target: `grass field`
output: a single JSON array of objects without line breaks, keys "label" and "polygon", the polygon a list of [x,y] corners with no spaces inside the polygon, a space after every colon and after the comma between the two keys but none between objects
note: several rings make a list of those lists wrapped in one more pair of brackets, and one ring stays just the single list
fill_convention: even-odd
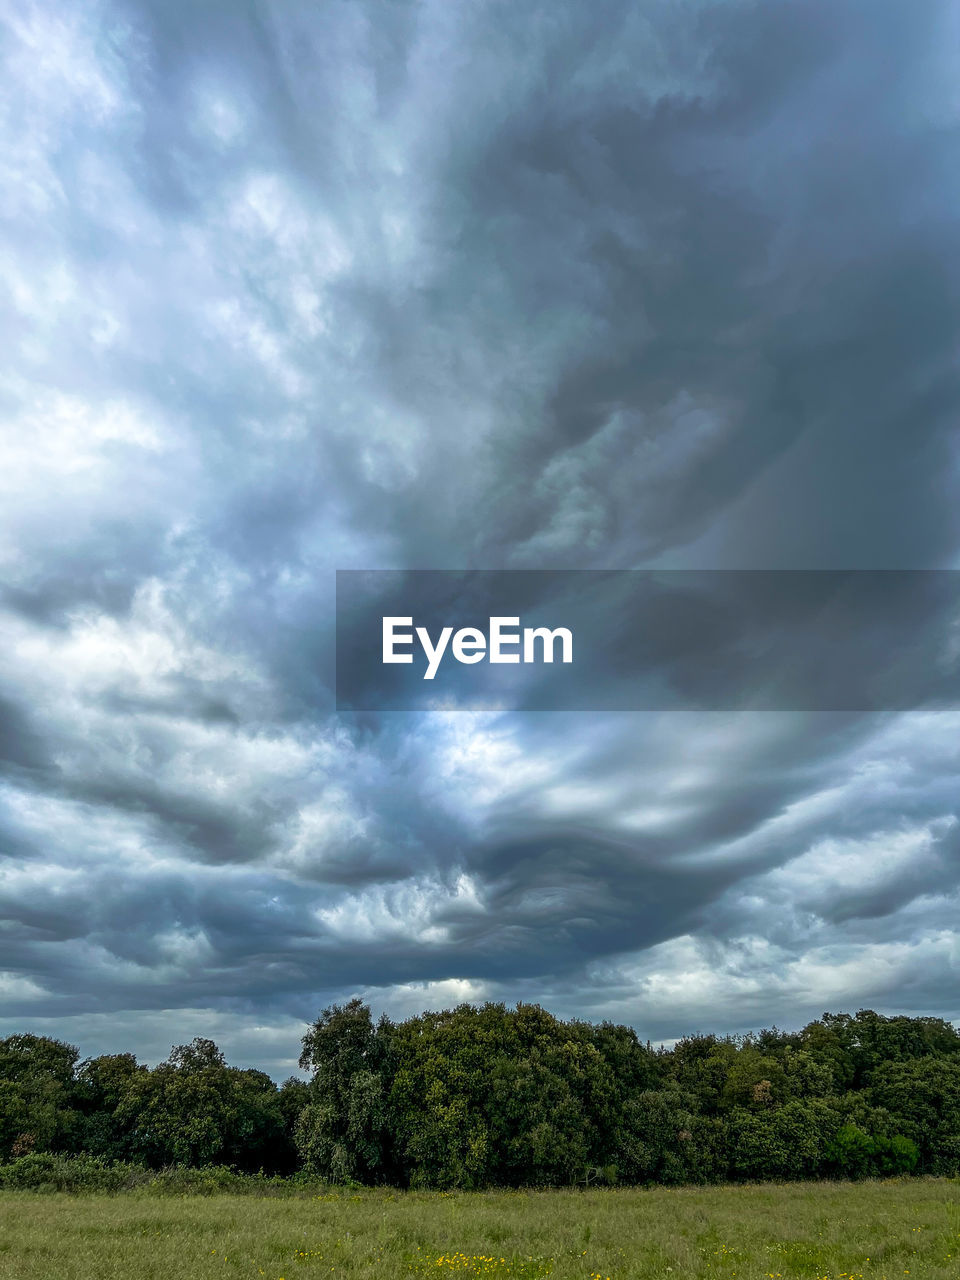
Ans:
[{"label": "grass field", "polygon": [[568,1280],[627,1280],[634,1277],[781,1280],[797,1277],[825,1280],[953,1280],[960,1276],[960,1184],[943,1180],[911,1180],[902,1182],[538,1193],[444,1193],[336,1192],[308,1198],[228,1196],[174,1198],[136,1194],[73,1196],[10,1192],[0,1193],[0,1277],[21,1280],[259,1280],[305,1280],[309,1277],[503,1276]]}]

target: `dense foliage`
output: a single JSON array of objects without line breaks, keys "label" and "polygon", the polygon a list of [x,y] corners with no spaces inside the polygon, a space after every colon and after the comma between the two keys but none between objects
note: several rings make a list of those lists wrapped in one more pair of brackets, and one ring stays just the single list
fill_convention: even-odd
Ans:
[{"label": "dense foliage", "polygon": [[325,1009],[303,1038],[300,1064],[311,1080],[288,1079],[279,1089],[263,1072],[230,1067],[213,1041],[197,1038],[151,1070],[126,1053],[80,1061],[76,1048],[48,1038],[17,1034],[0,1043],[0,1184],[49,1173],[52,1157],[79,1156],[107,1183],[134,1170],[185,1167],[290,1174],[333,1181],[445,1188],[590,1184],[679,1183],[921,1173],[960,1174],[960,1033],[941,1019],[828,1014],[797,1032],[766,1031],[746,1037],[689,1036],[670,1049],[653,1049],[627,1027],[557,1019],[538,1006],[468,1005],[399,1022],[373,1020],[368,1006],[355,1001]]}]

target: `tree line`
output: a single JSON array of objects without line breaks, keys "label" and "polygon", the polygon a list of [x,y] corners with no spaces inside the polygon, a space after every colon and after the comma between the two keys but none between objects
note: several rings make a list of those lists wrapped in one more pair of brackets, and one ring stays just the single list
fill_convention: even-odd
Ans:
[{"label": "tree line", "polygon": [[960,1174],[960,1033],[946,1020],[924,1017],[828,1014],[793,1033],[772,1029],[743,1037],[687,1036],[670,1048],[654,1048],[628,1026],[559,1020],[536,1004],[464,1006],[396,1021],[373,1019],[369,1007],[357,999],[325,1009],[303,1037],[300,1065],[310,1079],[290,1078],[279,1087],[262,1071],[230,1067],[214,1042],[199,1037],[151,1070],[127,1052],[81,1060],[75,1046],[26,1033],[0,1040],[0,1161],[8,1164],[41,1153],[81,1155],[153,1169],[216,1166],[348,1183],[443,1188],[665,1184],[917,1173]]}]

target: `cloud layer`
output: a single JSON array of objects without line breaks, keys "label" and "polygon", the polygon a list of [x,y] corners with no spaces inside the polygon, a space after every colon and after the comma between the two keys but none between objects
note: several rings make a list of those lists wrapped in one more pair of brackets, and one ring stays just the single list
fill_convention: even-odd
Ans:
[{"label": "cloud layer", "polygon": [[233,1057],[288,1074],[302,1022],[329,1000],[359,993],[396,1013],[473,998],[537,999],[560,1013],[629,1020],[654,1040],[697,1028],[740,1029],[864,1005],[957,1017],[960,714],[949,712],[878,716],[696,713],[335,715],[331,688],[335,568],[960,568],[958,404],[957,17],[954,6],[873,0],[567,5],[554,3],[90,4],[79,7],[6,5],[0,150],[0,407],[0,977],[4,1030],[30,1028],[77,1039],[86,1053],[127,1046],[150,1058],[210,1027]]}]

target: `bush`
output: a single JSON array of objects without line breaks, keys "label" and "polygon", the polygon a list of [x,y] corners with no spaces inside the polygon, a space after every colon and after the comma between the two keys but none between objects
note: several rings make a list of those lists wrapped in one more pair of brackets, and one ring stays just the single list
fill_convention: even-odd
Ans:
[{"label": "bush", "polygon": [[315,1191],[326,1186],[302,1171],[290,1177],[237,1172],[225,1166],[190,1167],[179,1165],[156,1171],[135,1163],[108,1160],[83,1154],[74,1155],[43,1153],[31,1153],[0,1166],[0,1190],[79,1193],[90,1192],[111,1193],[144,1189],[153,1194],[180,1195],[210,1195],[221,1193],[264,1195],[302,1194],[307,1191]]},{"label": "bush", "polygon": [[872,1138],[874,1171],[880,1175],[892,1175],[911,1172],[915,1169],[919,1158],[919,1150],[916,1144],[902,1135],[894,1135],[890,1138],[876,1137]]},{"label": "bush", "polygon": [[855,1125],[849,1123],[842,1126],[826,1149],[825,1156],[827,1162],[840,1177],[887,1176],[910,1172],[915,1168],[919,1158],[919,1150],[915,1143],[902,1135],[884,1136],[869,1135]]},{"label": "bush", "polygon": [[131,1188],[150,1180],[150,1173],[140,1166],[121,1162],[110,1162],[97,1157],[83,1155],[71,1156],[46,1153],[31,1153],[0,1166],[0,1188],[8,1190],[26,1190],[52,1192],[115,1192]]},{"label": "bush", "polygon": [[162,1169],[153,1175],[151,1189],[161,1193],[180,1195],[210,1195],[222,1192],[235,1192],[243,1190],[248,1179],[225,1166],[192,1167],[177,1165]]}]

